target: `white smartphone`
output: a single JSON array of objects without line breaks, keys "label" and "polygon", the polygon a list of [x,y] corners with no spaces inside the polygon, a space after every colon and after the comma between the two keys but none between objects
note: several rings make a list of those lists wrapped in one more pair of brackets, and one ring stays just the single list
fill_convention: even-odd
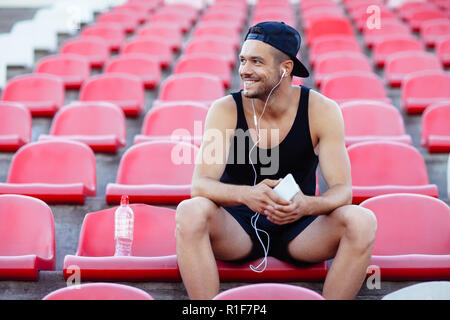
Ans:
[{"label": "white smartphone", "polygon": [[288,174],[273,190],[282,198],[288,201],[292,200],[296,194],[300,191],[300,189],[294,178],[292,174]]}]

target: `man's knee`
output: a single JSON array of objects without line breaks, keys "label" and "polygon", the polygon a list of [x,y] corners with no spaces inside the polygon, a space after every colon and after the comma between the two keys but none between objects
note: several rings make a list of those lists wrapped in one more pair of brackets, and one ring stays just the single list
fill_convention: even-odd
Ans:
[{"label": "man's knee", "polygon": [[197,197],[182,201],[178,206],[176,210],[176,236],[194,236],[202,234],[208,230],[208,223],[211,216],[217,208],[217,205],[209,199],[202,197]]},{"label": "man's knee", "polygon": [[345,230],[345,234],[352,242],[354,246],[364,252],[372,248],[374,243],[377,226],[377,221],[373,212],[368,209],[354,205],[348,205],[340,208],[339,217],[344,225]]}]

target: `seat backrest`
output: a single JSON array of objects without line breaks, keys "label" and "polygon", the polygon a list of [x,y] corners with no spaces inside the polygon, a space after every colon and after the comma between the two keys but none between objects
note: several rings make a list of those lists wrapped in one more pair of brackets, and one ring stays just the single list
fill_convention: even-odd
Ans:
[{"label": "seat backrest", "polygon": [[315,39],[319,38],[321,36],[329,35],[333,34],[346,35],[354,36],[353,28],[347,18],[332,17],[328,17],[325,19],[319,19],[312,21],[307,31],[307,40],[309,44],[313,43]]},{"label": "seat backrest", "polygon": [[64,105],[65,97],[65,91],[63,82],[59,77],[47,74],[26,74],[24,75],[16,76],[8,82],[2,94],[2,100],[7,101],[28,102],[51,101],[60,106]]},{"label": "seat backrest", "polygon": [[152,296],[140,289],[130,286],[112,283],[89,283],[87,284],[83,284],[78,287],[65,287],[54,291],[45,296],[42,300],[154,300]]},{"label": "seat backrest", "polygon": [[77,142],[65,140],[59,140],[57,141],[40,141],[31,143],[19,149],[13,157],[7,180],[8,183],[43,183],[60,184],[83,183],[85,187],[95,194],[96,188],[96,172],[95,157],[93,152],[87,145]]},{"label": "seat backrest", "polygon": [[208,110],[203,104],[192,102],[182,102],[180,103],[153,109],[148,112],[144,120],[142,128],[142,134],[150,136],[170,136],[180,129],[188,132],[192,136],[197,133],[195,129],[196,121],[202,130],[203,130],[204,123]]},{"label": "seat backrest", "polygon": [[409,97],[433,98],[444,97],[450,97],[450,73],[446,72],[438,71],[434,70],[430,71],[425,71],[417,72],[407,75],[402,83],[402,88],[401,92],[402,100]]},{"label": "seat backrest", "polygon": [[123,155],[119,165],[116,182],[120,184],[135,185],[153,184],[170,185],[185,185],[191,183],[195,160],[195,156],[198,148],[192,145],[187,143],[167,141],[155,141],[135,145],[129,148]]},{"label": "seat backrest", "polygon": [[31,140],[32,123],[32,119],[30,111],[23,105],[19,103],[0,101],[0,135],[16,134],[23,138],[27,140]]},{"label": "seat backrest", "polygon": [[225,92],[220,78],[212,75],[193,73],[186,73],[182,74],[169,76],[161,85],[159,93],[159,99],[165,101],[178,101],[182,100],[199,101],[212,101],[221,97],[224,96]]},{"label": "seat backrest", "polygon": [[116,73],[114,72],[123,73],[127,73],[139,76],[149,76],[151,75],[156,76],[161,74],[160,63],[153,57],[148,55],[142,54],[124,54],[109,60],[104,68],[106,73]]},{"label": "seat backrest", "polygon": [[[174,233],[175,227],[175,210],[167,208],[152,206],[144,204],[129,204],[134,213],[134,222],[132,252],[132,256],[164,256],[176,254],[176,245]],[[81,229],[77,252],[76,254],[80,256],[100,257],[103,256],[113,256],[115,249],[114,233],[115,223],[115,212],[117,207],[107,209],[86,214]]]},{"label": "seat backrest", "polygon": [[54,220],[52,211],[48,205],[39,199],[20,195],[0,195],[0,256],[8,256],[35,255],[42,258],[51,259],[55,257],[55,237]]},{"label": "seat backrest", "polygon": [[407,51],[393,54],[389,56],[386,62],[386,70],[389,72],[393,72],[408,73],[425,70],[442,70],[441,64],[436,55],[429,53],[425,52],[413,51]]},{"label": "seat backrest", "polygon": [[410,30],[407,24],[405,24],[399,21],[395,21],[385,22],[383,20],[382,28],[372,28],[364,27],[363,32],[364,36],[375,36],[398,35],[408,35],[410,34]]},{"label": "seat backrest", "polygon": [[84,82],[83,86],[81,87],[79,99],[83,101],[91,101],[98,100],[96,101],[107,100],[129,100],[138,101],[140,105],[144,105],[145,97],[145,90],[142,82],[136,76],[120,73],[110,73],[93,76]]},{"label": "seat backrest", "polygon": [[137,53],[153,55],[159,56],[158,55],[164,56],[172,54],[172,50],[170,45],[162,40],[157,38],[146,37],[144,38],[137,38],[126,43],[122,49],[122,53]]},{"label": "seat backrest", "polygon": [[323,80],[321,92],[326,96],[332,99],[340,100],[359,99],[367,99],[376,100],[385,99],[387,96],[384,85],[380,78],[375,74],[371,72],[348,71],[350,72],[335,73],[328,76]]},{"label": "seat backrest", "polygon": [[316,62],[316,72],[322,74],[326,74],[338,72],[349,71],[365,71],[369,72],[373,70],[370,63],[366,56],[361,53],[355,52],[334,52],[332,53],[324,54],[319,57]]},{"label": "seat backrest", "polygon": [[121,141],[125,141],[126,137],[126,122],[124,113],[119,107],[111,103],[105,102],[74,102],[60,109],[53,119],[49,134],[56,135],[116,135]]},{"label": "seat backrest", "polygon": [[180,44],[182,40],[182,33],[181,33],[179,28],[171,24],[164,24],[160,23],[162,24],[149,25],[146,27],[141,27],[137,33],[137,37],[158,36],[180,39]]},{"label": "seat backrest", "polygon": [[232,44],[224,45],[224,43],[219,41],[210,40],[206,40],[200,39],[202,40],[193,40],[188,43],[183,53],[186,54],[196,53],[209,54],[214,54],[233,55],[235,54],[235,50]]},{"label": "seat backrest", "polygon": [[86,56],[98,55],[101,56],[109,56],[109,49],[108,44],[103,38],[91,36],[89,37],[85,37],[72,39],[67,41],[61,46],[60,53],[67,54],[71,53]]},{"label": "seat backrest", "polygon": [[441,200],[428,196],[413,194],[391,194],[375,197],[364,201],[360,205],[373,211],[376,216],[378,222],[378,226],[374,244],[373,255],[392,255],[417,254],[450,255],[450,211],[448,206]]},{"label": "seat backrest", "polygon": [[425,185],[429,183],[428,176],[424,160],[421,155],[414,147],[404,144],[393,142],[388,142],[374,141],[372,142],[363,142],[351,145],[348,150],[351,166],[352,184],[356,186],[366,186],[397,185],[410,186]]},{"label": "seat backrest", "polygon": [[53,55],[45,57],[41,59],[35,69],[35,73],[47,73],[57,75],[79,75],[87,78],[90,74],[90,68],[89,61],[84,57],[80,55],[72,54],[60,54],[58,55]]},{"label": "seat backrest", "polygon": [[354,37],[334,35],[328,36],[321,37],[314,42],[311,47],[310,52],[311,55],[317,56],[321,54],[333,52],[339,52],[343,51],[348,52],[357,52],[362,53],[361,48],[358,43]]},{"label": "seat backrest", "polygon": [[449,100],[432,104],[427,108],[422,116],[422,123],[421,140],[423,144],[426,140],[426,137],[431,134],[436,135],[450,136],[450,98]]},{"label": "seat backrest", "polygon": [[194,55],[186,57],[181,57],[177,62],[174,69],[174,74],[194,72],[223,75],[224,74],[231,73],[229,64],[226,60],[208,55]]},{"label": "seat backrest", "polygon": [[109,42],[113,41],[114,42],[120,42],[125,41],[126,36],[124,31],[120,24],[116,23],[103,23],[99,24],[95,24],[89,25],[83,28],[81,32],[81,37],[88,36],[94,36],[99,37]]},{"label": "seat backrest", "polygon": [[349,101],[341,104],[341,110],[343,115],[345,127],[345,135],[348,136],[384,135],[401,135],[405,134],[405,129],[403,119],[397,108],[390,104],[384,102],[357,100],[355,101]]},{"label": "seat backrest", "polygon": [[418,40],[413,38],[408,35],[404,36],[397,36],[387,37],[386,39],[379,42],[375,44],[374,49],[374,54],[381,54],[385,55],[398,52],[407,51],[424,51],[424,47],[422,43]]},{"label": "seat backrest", "polygon": [[293,285],[274,283],[264,283],[260,284],[254,284],[237,287],[223,291],[214,297],[213,300],[324,300],[324,298],[319,294],[312,290]]}]

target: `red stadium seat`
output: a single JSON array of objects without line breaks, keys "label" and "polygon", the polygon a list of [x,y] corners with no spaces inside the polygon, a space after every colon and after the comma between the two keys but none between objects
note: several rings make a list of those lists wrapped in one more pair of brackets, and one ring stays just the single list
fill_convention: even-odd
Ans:
[{"label": "red stadium seat", "polygon": [[421,146],[428,148],[429,152],[450,152],[450,98],[449,100],[431,105],[426,109],[422,117]]},{"label": "red stadium seat", "polygon": [[174,13],[178,14],[182,13],[183,14],[183,18],[186,19],[192,24],[196,21],[198,16],[200,12],[200,9],[194,6],[187,3],[183,3],[179,2],[181,3],[175,3],[167,4],[158,10],[157,14],[168,13]]},{"label": "red stadium seat", "polygon": [[430,70],[443,71],[439,60],[434,54],[425,52],[407,51],[390,55],[386,61],[384,77],[391,87],[397,87],[401,86],[403,79],[409,74],[420,71]]},{"label": "red stadium seat", "polygon": [[11,279],[16,280],[38,280],[38,270],[55,270],[55,235],[54,220],[52,212],[49,206],[40,200],[25,196],[9,194],[11,195],[0,195],[0,279],[3,280]]},{"label": "red stadium seat", "polygon": [[412,280],[450,280],[450,241],[448,236],[450,232],[450,209],[443,201],[426,196],[413,194],[393,194],[372,198],[363,202],[361,206],[369,209],[375,213],[378,223],[378,227],[370,265],[377,265],[380,269],[381,280],[401,281]]},{"label": "red stadium seat", "polygon": [[63,275],[66,281],[73,271],[73,265],[80,269],[81,281],[181,281],[176,254],[176,245],[174,233],[175,227],[175,210],[167,208],[151,206],[143,204],[129,204],[134,213],[134,225],[132,251],[131,256],[114,256],[115,247],[114,234],[114,215],[116,207],[86,214],[82,225],[76,255],[65,255],[63,267]]},{"label": "red stadium seat", "polygon": [[449,18],[446,13],[442,12],[437,9],[432,9],[434,10],[423,10],[416,12],[413,13],[410,17],[408,21],[408,22],[413,30],[414,31],[419,32],[427,21],[435,20],[440,19],[447,19]]},{"label": "red stadium seat", "polygon": [[96,196],[96,173],[95,158],[94,154],[90,148],[84,144],[78,142],[66,140],[60,140],[56,141],[42,141],[30,143],[18,150],[12,160],[6,183],[0,183],[0,194],[19,194],[31,196],[38,198],[49,203],[84,203],[84,196]]},{"label": "red stadium seat", "polygon": [[351,100],[376,100],[390,103],[391,102],[387,95],[383,82],[375,73],[367,72],[349,71],[351,72],[345,72],[332,74],[324,78],[322,81],[321,93],[339,103]]},{"label": "red stadium seat", "polygon": [[35,69],[35,73],[39,73],[52,74],[61,78],[66,88],[73,89],[79,89],[83,83],[90,75],[90,64],[88,59],[81,55],[69,54],[61,54],[57,55],[53,55],[47,56],[40,60]]},{"label": "red stadium seat", "polygon": [[401,22],[396,21],[384,22],[383,20],[382,27],[378,28],[367,28],[363,29],[363,39],[365,44],[368,48],[372,48],[378,43],[384,40],[385,38],[394,36],[405,37],[409,36],[413,39],[413,36],[410,31],[409,26]]},{"label": "red stadium seat", "polygon": [[51,116],[65,103],[65,94],[63,81],[59,78],[55,76],[47,74],[26,74],[24,75],[16,76],[8,82],[2,93],[2,101],[21,103],[27,107],[33,116]]},{"label": "red stadium seat", "polygon": [[320,87],[323,79],[332,74],[341,72],[350,71],[372,72],[372,67],[369,60],[365,55],[361,53],[351,52],[334,52],[332,53],[324,54],[319,56],[316,61],[316,65],[314,71],[314,77],[316,86]]},{"label": "red stadium seat", "polygon": [[207,25],[203,27],[197,27],[194,31],[193,35],[193,39],[198,39],[206,36],[213,37],[227,38],[231,43],[233,43],[236,49],[238,48],[241,42],[241,38],[239,33],[235,29],[223,27],[215,25],[211,25],[209,26]]},{"label": "red stadium seat", "polygon": [[308,46],[312,45],[316,40],[322,36],[337,35],[354,36],[353,29],[349,21],[345,18],[329,17],[325,19],[314,20],[306,31],[305,35]]},{"label": "red stadium seat", "polygon": [[450,34],[450,19],[446,19],[441,19],[431,20],[424,22],[421,31],[421,36],[422,40],[426,43],[426,45],[430,47],[434,47],[439,40],[446,37]]},{"label": "red stadium seat", "polygon": [[210,55],[204,54],[198,54],[185,57],[182,56],[177,62],[174,68],[173,74],[194,73],[202,73],[214,75],[220,78],[223,84],[224,88],[229,88],[230,86],[232,75],[231,69],[227,61],[219,57],[215,57]]},{"label": "red stadium seat", "polygon": [[6,102],[0,101],[0,151],[6,151],[13,152],[25,144],[29,143],[31,141],[32,125],[32,120],[30,111],[23,105],[19,103]]},{"label": "red stadium seat", "polygon": [[425,1],[405,1],[397,10],[399,15],[403,20],[408,21],[410,20],[412,15],[417,12],[424,11],[435,10],[437,7],[433,3]]},{"label": "red stadium seat", "polygon": [[102,23],[98,24],[89,25],[83,28],[81,32],[81,37],[89,37],[93,36],[95,37],[99,37],[106,41],[111,51],[118,51],[125,41],[126,37],[124,31],[120,25],[116,23]]},{"label": "red stadium seat", "polygon": [[137,31],[137,38],[144,38],[148,37],[153,38],[159,38],[167,42],[173,51],[178,51],[183,43],[183,37],[182,33],[178,27],[170,24],[157,23],[155,24],[151,24],[143,26]]},{"label": "red stadium seat", "polygon": [[138,77],[143,83],[145,87],[149,89],[153,89],[158,86],[161,80],[161,75],[160,62],[152,56],[144,54],[124,54],[117,57],[110,59],[107,63],[105,67],[105,73],[123,73],[133,75]]},{"label": "red stadium seat", "polygon": [[81,89],[79,97],[79,101],[102,101],[111,102],[120,106],[126,115],[136,116],[145,110],[145,92],[143,83],[138,77],[121,73],[110,73],[93,76],[85,82]]},{"label": "red stadium seat", "polygon": [[114,7],[108,12],[112,12],[117,13],[125,12],[135,17],[139,24],[145,23],[152,11],[153,10],[148,10],[148,8],[142,3],[129,3],[130,2]]},{"label": "red stadium seat", "polygon": [[200,146],[202,139],[202,134],[204,123],[208,110],[206,106],[201,103],[191,102],[170,102],[161,104],[157,108],[153,107],[147,114],[142,125],[141,135],[136,135],[134,139],[134,144],[148,141],[161,140],[180,140],[189,142],[198,146]]},{"label": "red stadium seat", "polygon": [[184,74],[174,75],[170,76],[161,84],[158,99],[162,101],[188,101],[205,102],[209,103],[225,95],[225,91],[222,82],[219,77],[210,75],[194,73],[186,73]]},{"label": "red stadium seat", "polygon": [[122,54],[129,54],[133,53],[144,54],[151,56],[159,61],[161,68],[167,68],[171,63],[173,58],[172,49],[171,45],[164,41],[159,38],[154,38],[147,37],[143,38],[137,38],[126,43],[123,47],[121,51]]},{"label": "red stadium seat", "polygon": [[208,11],[201,17],[201,21],[206,22],[216,21],[229,22],[234,22],[243,25],[245,21],[246,17],[245,16],[233,14],[232,12],[208,12]]},{"label": "red stadium seat", "polygon": [[312,290],[293,285],[273,283],[264,283],[260,284],[253,284],[237,287],[223,291],[214,297],[213,300],[324,300],[324,298],[319,294]]},{"label": "red stadium seat", "polygon": [[128,33],[134,32],[139,23],[139,18],[135,15],[130,12],[126,11],[118,12],[111,11],[102,13],[97,17],[96,22],[97,25],[100,25],[104,23],[114,23],[120,25],[123,30]]},{"label": "red stadium seat", "polygon": [[423,71],[407,75],[402,83],[401,98],[401,107],[408,113],[422,113],[430,104],[450,99],[450,73],[439,71]]},{"label": "red stadium seat", "polygon": [[450,38],[446,38],[448,39],[443,39],[439,41],[436,45],[436,53],[439,59],[444,67],[450,67]]},{"label": "red stadium seat", "polygon": [[105,102],[74,102],[60,109],[53,119],[50,131],[50,135],[40,135],[39,140],[59,139],[63,138],[82,142],[91,147],[94,151],[115,153],[119,147],[124,147],[126,143],[126,129],[125,116],[120,108],[113,104]]},{"label": "red stadium seat", "polygon": [[65,287],[54,291],[45,296],[42,300],[155,300],[152,296],[140,289],[126,285],[110,283],[89,283],[87,284],[82,284],[78,286],[69,287]]},{"label": "red stadium seat", "polygon": [[166,23],[177,25],[183,33],[186,33],[190,28],[192,23],[191,22],[190,17],[186,16],[183,12],[178,11],[174,11],[172,12],[158,12],[150,16],[148,22],[151,24],[163,22]]},{"label": "red stadium seat", "polygon": [[362,53],[361,47],[359,45],[355,37],[334,35],[330,36],[325,36],[321,37],[314,42],[311,47],[309,52],[310,64],[314,67],[316,61],[320,55],[337,52],[349,52]]},{"label": "red stadium seat", "polygon": [[96,68],[101,68],[105,62],[109,57],[110,53],[108,43],[101,38],[97,37],[85,37],[81,38],[77,38],[66,41],[61,47],[60,52],[62,54],[75,54],[83,56],[88,59],[91,67]]},{"label": "red stadium seat", "polygon": [[341,109],[344,120],[345,128],[345,141],[347,146],[355,143],[367,141],[393,141],[412,145],[412,140],[410,136],[406,134],[403,119],[400,113],[393,105],[382,102],[374,101],[355,100],[347,102],[341,103]]},{"label": "red stadium seat", "polygon": [[424,52],[424,46],[420,41],[410,37],[410,34],[405,36],[397,36],[387,37],[383,40],[379,42],[374,46],[373,51],[373,58],[377,67],[383,67],[388,57],[393,54],[408,51],[415,51]]},{"label": "red stadium seat", "polygon": [[186,46],[183,53],[186,56],[194,54],[207,54],[211,55],[225,59],[229,63],[231,67],[234,67],[237,59],[238,59],[234,45],[235,44],[229,43],[227,44],[222,41],[210,39],[202,39],[198,40],[191,40]]},{"label": "red stadium seat", "polygon": [[198,148],[186,142],[162,141],[153,141],[135,145],[128,149],[124,154],[120,162],[117,176],[116,183],[108,183],[106,190],[106,199],[109,204],[119,203],[121,195],[125,194],[129,196],[130,202],[152,203],[163,204],[177,204],[181,201],[190,198],[191,181],[195,162],[195,155]]},{"label": "red stadium seat", "polygon": [[380,141],[355,143],[348,148],[348,152],[351,164],[353,199],[353,203],[357,204],[369,198],[380,195],[395,193],[412,193],[421,194],[438,197],[438,190],[436,185],[429,183],[425,162],[420,153],[412,146],[396,142]]}]

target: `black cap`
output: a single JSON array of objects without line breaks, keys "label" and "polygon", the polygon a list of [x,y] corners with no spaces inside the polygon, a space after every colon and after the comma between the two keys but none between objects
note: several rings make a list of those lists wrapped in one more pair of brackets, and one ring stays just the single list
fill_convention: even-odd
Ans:
[{"label": "black cap", "polygon": [[259,40],[268,44],[288,55],[294,62],[294,66],[292,74],[296,76],[305,78],[309,76],[309,72],[303,64],[296,57],[301,45],[301,37],[297,30],[282,22],[266,21],[268,22],[261,22],[250,28],[244,40],[251,39]]}]

